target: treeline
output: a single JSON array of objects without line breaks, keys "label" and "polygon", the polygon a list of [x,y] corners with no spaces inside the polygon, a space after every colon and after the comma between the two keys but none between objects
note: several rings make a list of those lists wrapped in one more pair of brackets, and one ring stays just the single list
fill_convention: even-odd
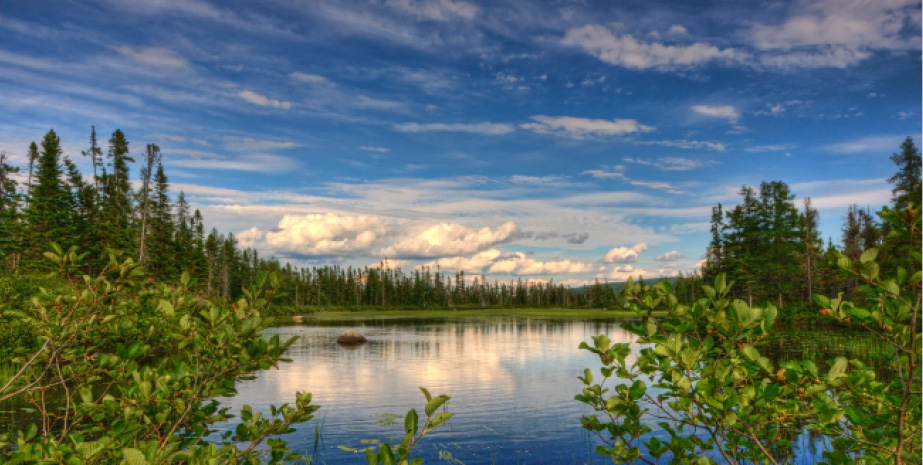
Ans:
[{"label": "treeline", "polygon": [[[878,248],[882,274],[890,273],[900,267],[913,272],[912,252],[920,253],[920,244],[915,244],[905,237],[891,237],[892,224],[877,220],[868,207],[850,206],[842,228],[841,245],[837,247],[830,238],[824,243],[818,232],[818,211],[812,207],[811,198],[805,198],[800,209],[796,207],[795,196],[784,182],[762,182],[758,190],[744,185],[740,190],[740,204],[726,210],[720,203],[713,208],[710,225],[711,237],[701,275],[686,277],[678,286],[684,290],[699,288],[697,281],[712,282],[715,276],[723,272],[736,281],[732,296],[755,303],[774,302],[782,306],[812,305],[814,294],[836,295],[841,292],[851,296],[858,282],[838,272],[836,262],[839,252],[855,260],[867,249]],[[909,136],[901,146],[901,151],[892,155],[891,159],[898,167],[898,172],[888,180],[893,186],[890,208],[902,211],[911,203],[919,205],[921,195],[921,155]]]},{"label": "treeline", "polygon": [[[603,281],[577,289],[550,282],[490,282],[483,276],[471,278],[460,271],[452,275],[426,267],[407,272],[389,267],[386,261],[375,267],[298,267],[260,256],[256,250],[240,247],[234,235],[212,230],[206,234],[202,214],[189,206],[182,191],[173,202],[158,145],[148,143],[136,161],[123,131],[113,131],[104,154],[93,127],[85,152],[93,173],[83,176],[73,159],[62,154],[60,138],[50,129],[39,144],[29,145],[27,166],[13,166],[3,152],[0,158],[0,274],[24,274],[43,270],[42,255],[53,241],[65,249],[73,245],[87,255],[85,272],[96,275],[108,263],[107,250],[138,260],[153,280],[170,282],[186,272],[195,279],[195,290],[210,298],[230,301],[239,297],[242,287],[252,285],[261,271],[278,271],[283,289],[275,301],[279,306],[297,309],[304,307],[576,307],[615,308],[618,300],[618,290]],[[829,240],[824,244],[817,230],[818,213],[807,198],[799,210],[787,184],[779,181],[761,183],[759,190],[743,185],[740,204],[726,210],[720,203],[712,210],[711,238],[702,272],[680,276],[676,283],[677,296],[690,301],[696,298],[703,280],[710,283],[722,271],[737,280],[736,296],[755,302],[811,302],[813,293],[850,292],[855,284],[836,272],[832,263],[839,251],[855,259],[866,248],[881,247],[884,267],[908,266],[910,252],[920,246],[887,239],[890,226],[878,222],[868,211],[852,206],[844,222],[841,247]],[[900,169],[890,181],[894,186],[893,208],[901,209],[920,200],[920,154],[909,137],[892,159]],[[133,189],[130,166],[140,164],[139,176]]]},{"label": "treeline", "polygon": [[[195,279],[195,290],[210,298],[228,301],[239,298],[242,287],[252,285],[261,271],[278,271],[281,277],[282,291],[275,300],[277,306],[400,307],[489,307],[600,306],[610,301],[601,285],[595,294],[553,283],[515,281],[490,283],[484,276],[471,278],[462,272],[449,275],[425,267],[408,273],[389,267],[386,261],[377,267],[298,267],[261,257],[255,249],[241,248],[233,234],[225,234],[213,229],[206,235],[201,211],[191,209],[180,191],[174,203],[158,145],[148,143],[137,160],[133,157],[125,134],[120,130],[113,131],[105,154],[92,128],[87,150],[81,152],[94,171],[83,176],[74,160],[62,153],[60,138],[50,129],[39,144],[30,144],[27,167],[13,166],[5,153],[0,153],[0,269],[5,275],[42,271],[45,265],[42,255],[53,241],[66,250],[73,245],[86,255],[85,265],[87,274],[96,274],[108,264],[107,250],[138,260],[153,280],[170,282],[186,272]],[[140,163],[140,174],[133,189],[130,166]]]}]

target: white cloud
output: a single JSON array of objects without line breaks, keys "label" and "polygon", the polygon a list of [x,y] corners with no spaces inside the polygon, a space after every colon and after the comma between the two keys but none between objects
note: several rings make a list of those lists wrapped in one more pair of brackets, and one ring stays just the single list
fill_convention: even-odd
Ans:
[{"label": "white cloud", "polygon": [[516,252],[505,254],[496,249],[490,249],[468,257],[461,256],[442,258],[426,264],[432,268],[437,266],[443,270],[463,271],[468,274],[515,275],[523,276],[535,275],[589,273],[593,271],[593,265],[568,259],[543,261],[534,259],[522,252]]},{"label": "white cloud", "polygon": [[681,25],[677,24],[673,24],[667,31],[667,35],[672,35],[679,36],[688,35],[687,29]]},{"label": "white cloud", "polygon": [[637,279],[639,277],[653,276],[652,272],[639,268],[635,268],[631,265],[626,265],[621,267],[617,267],[612,270],[608,276],[608,278],[615,280],[617,282],[625,281],[629,278]]},{"label": "white cloud", "polygon": [[[177,167],[226,171],[245,171],[263,173],[270,173],[289,172],[299,166],[295,160],[279,155],[260,153],[247,154],[234,157],[230,157],[210,152],[186,149],[176,149],[165,147],[163,153],[171,157],[168,165]],[[185,156],[189,158],[179,158],[174,155]]]},{"label": "white cloud", "polygon": [[764,64],[781,68],[800,67],[846,67],[866,59],[876,50],[900,51],[905,50],[920,50],[919,27],[920,21],[919,2],[914,0],[890,0],[874,1],[852,0],[825,0],[821,1],[805,1],[793,4],[793,13],[779,24],[756,24],[750,30],[750,40],[758,49],[769,52],[760,59]]},{"label": "white cloud", "polygon": [[188,68],[190,65],[188,61],[176,52],[163,48],[156,47],[140,48],[134,48],[125,46],[115,48],[121,55],[143,65],[155,68],[164,68],[181,69]]},{"label": "white cloud", "polygon": [[711,62],[731,62],[743,60],[746,56],[735,49],[729,48],[723,50],[711,45],[699,42],[687,45],[669,45],[658,42],[642,42],[629,35],[616,36],[607,28],[595,24],[569,30],[562,41],[563,44],[578,47],[601,60],[614,65],[636,69],[656,69],[667,70],[704,65]]},{"label": "white cloud", "polygon": [[617,171],[609,171],[598,169],[593,170],[587,170],[582,172],[581,174],[589,175],[597,179],[614,179],[627,180],[627,178],[623,172]]},{"label": "white cloud", "polygon": [[605,263],[620,263],[633,262],[637,260],[640,254],[648,249],[647,244],[642,242],[629,247],[617,247],[612,249],[603,257],[602,261]]},{"label": "white cloud", "polygon": [[306,83],[315,84],[332,85],[333,83],[326,78],[322,76],[300,72],[293,72],[289,74],[289,77],[297,81]]},{"label": "white cloud", "polygon": [[654,161],[637,158],[626,157],[622,159],[627,163],[632,163],[655,167],[664,171],[683,171],[690,170],[702,167],[705,163],[700,160],[696,160],[680,157],[660,157]]},{"label": "white cloud", "polygon": [[460,256],[443,258],[431,262],[426,265],[432,268],[438,267],[442,270],[448,270],[463,271],[469,274],[479,274],[483,273],[484,269],[492,264],[497,258],[501,256],[501,252],[496,249],[491,249],[476,254],[470,258]]},{"label": "white cloud", "polygon": [[242,90],[236,95],[245,101],[260,106],[266,106],[283,109],[287,110],[291,108],[291,102],[269,98],[261,94],[248,90]]},{"label": "white cloud", "polygon": [[292,141],[284,141],[259,139],[251,137],[231,136],[225,136],[220,139],[228,150],[242,151],[263,150],[274,150],[298,147],[300,145]]},{"label": "white cloud", "polygon": [[458,18],[469,20],[474,18],[479,11],[478,7],[465,1],[447,0],[388,0],[386,4],[395,9],[411,15],[418,19],[424,20],[443,21],[447,21]]},{"label": "white cloud", "polygon": [[888,155],[897,151],[900,145],[907,136],[897,135],[885,135],[883,136],[870,136],[859,139],[826,145],[822,148],[827,152],[853,154],[859,153],[864,154]]},{"label": "white cloud", "polygon": [[734,106],[728,105],[719,106],[699,105],[695,105],[690,108],[696,113],[707,116],[727,119],[729,122],[734,123],[740,118],[740,113]]},{"label": "white cloud", "polygon": [[673,250],[658,256],[653,260],[657,261],[674,261],[684,257],[681,253],[675,250]]},{"label": "white cloud", "polygon": [[644,125],[633,119],[616,119],[610,120],[573,117],[565,116],[555,117],[540,115],[530,117],[535,123],[524,123],[519,126],[523,129],[542,134],[552,134],[579,139],[595,137],[621,136],[630,134],[643,133],[654,131],[654,127]]},{"label": "white cloud", "polygon": [[361,146],[357,148],[361,149],[360,150],[373,152],[380,153],[386,153],[391,151],[389,148],[373,146]]},{"label": "white cloud", "polygon": [[496,260],[489,268],[487,272],[491,274],[538,275],[551,274],[588,273],[593,271],[593,265],[582,262],[569,260],[560,260],[542,261],[533,259],[521,252],[516,252]]},{"label": "white cloud", "polygon": [[242,246],[265,248],[276,251],[312,256],[347,255],[353,253],[368,252],[382,235],[387,233],[389,229],[388,224],[380,217],[368,215],[348,216],[326,213],[327,214],[284,215],[275,229],[267,232],[260,231],[255,228],[245,231],[246,235],[240,238]]},{"label": "white cloud", "polygon": [[421,132],[456,132],[491,135],[500,135],[507,134],[514,131],[514,128],[509,124],[484,122],[480,123],[421,123],[411,122],[407,123],[396,124],[393,126],[395,130],[402,132],[420,133]]},{"label": "white cloud", "polygon": [[460,224],[450,223],[442,223],[430,226],[383,249],[378,253],[383,256],[404,258],[417,257],[442,257],[468,254],[483,250],[494,245],[507,242],[519,238],[521,234],[514,222],[508,222],[493,230],[488,227],[475,230]]},{"label": "white cloud", "polygon": [[635,144],[640,145],[652,145],[684,149],[700,149],[716,151],[725,151],[727,147],[724,143],[709,141],[688,140],[684,139],[682,140],[668,140],[646,141],[636,141]]},{"label": "white cloud", "polygon": [[765,145],[755,146],[749,147],[744,150],[747,152],[753,153],[772,152],[781,152],[791,150],[796,146],[789,144],[775,144],[773,145]]}]

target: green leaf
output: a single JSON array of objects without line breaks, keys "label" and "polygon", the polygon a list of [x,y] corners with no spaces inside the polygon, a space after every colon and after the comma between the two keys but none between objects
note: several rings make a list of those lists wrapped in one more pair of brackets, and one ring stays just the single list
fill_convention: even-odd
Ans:
[{"label": "green leaf", "polygon": [[629,394],[633,400],[637,400],[642,397],[646,390],[646,386],[643,381],[638,380],[633,383],[629,389]]},{"label": "green leaf", "polygon": [[862,253],[859,259],[861,263],[865,263],[873,261],[877,258],[878,252],[878,248],[869,248]]},{"label": "green leaf", "polygon": [[444,412],[439,414],[434,417],[430,424],[429,429],[433,429],[451,418],[455,415],[448,412]]},{"label": "green leaf", "polygon": [[432,400],[432,396],[429,391],[425,388],[423,387],[419,387],[419,388],[423,393],[427,401],[428,401]]},{"label": "green leaf", "polygon": [[758,351],[755,347],[751,346],[745,346],[742,351],[743,355],[753,362],[759,359],[760,355]]},{"label": "green leaf", "polygon": [[417,413],[415,409],[411,409],[407,414],[405,418],[405,433],[415,435],[418,430],[418,417]]},{"label": "green leaf", "polygon": [[828,373],[828,380],[834,380],[838,378],[843,375],[848,365],[848,360],[844,357],[837,357],[835,360]]},{"label": "green leaf", "polygon": [[433,398],[426,404],[425,408],[425,412],[427,417],[432,416],[433,413],[446,402],[451,398],[445,395],[440,395]]},{"label": "green leaf", "polygon": [[379,455],[380,460],[383,465],[395,465],[395,457],[390,446],[387,444],[382,444],[380,448]]},{"label": "green leaf", "polygon": [[149,465],[149,463],[142,452],[140,450],[133,448],[123,448],[122,452],[125,458],[125,461],[130,465]]}]

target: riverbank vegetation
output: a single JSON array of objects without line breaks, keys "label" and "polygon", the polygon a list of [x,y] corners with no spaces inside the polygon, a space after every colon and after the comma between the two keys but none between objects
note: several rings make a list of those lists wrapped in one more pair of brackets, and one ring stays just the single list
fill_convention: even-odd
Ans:
[{"label": "riverbank vegetation", "polygon": [[[920,462],[920,367],[920,155],[910,138],[892,158],[897,163],[892,203],[875,218],[869,211],[852,207],[844,223],[842,244],[824,243],[817,233],[817,213],[807,200],[799,211],[786,184],[776,181],[741,189],[742,204],[726,210],[718,204],[712,214],[712,238],[703,272],[649,286],[635,281],[618,290],[606,282],[575,289],[549,283],[515,281],[500,283],[422,268],[407,272],[387,266],[297,268],[240,248],[232,233],[205,232],[202,214],[191,210],[181,192],[173,203],[157,146],[149,143],[141,157],[140,190],[131,189],[129,145],[122,131],[114,131],[105,157],[93,131],[87,152],[94,174],[85,177],[63,153],[53,130],[30,148],[28,170],[0,160],[0,401],[29,409],[0,435],[0,457],[4,462],[105,463],[124,461],[134,464],[284,461],[303,460],[278,437],[315,413],[309,393],[298,393],[295,404],[272,409],[268,418],[245,407],[237,430],[212,438],[208,426],[231,416],[211,398],[234,393],[234,382],[279,363],[291,341],[260,337],[261,330],[275,323],[268,317],[333,307],[346,310],[407,309],[539,308],[539,314],[598,308],[606,315],[631,315],[641,322],[630,328],[653,347],[629,364],[626,347],[599,338],[585,348],[601,355],[603,380],[615,376],[632,382],[609,389],[586,372],[586,390],[577,397],[600,412],[583,425],[601,434],[601,452],[619,462],[647,461],[667,453],[675,462],[697,457],[702,464],[719,455],[729,461],[783,463],[792,437],[804,428],[828,438],[833,448],[827,461],[844,464],[860,457],[870,463]],[[840,326],[875,338],[876,364],[817,355],[800,360],[771,359],[763,354],[778,321]],[[422,434],[446,420],[435,411],[447,398],[427,395],[426,419],[421,431],[416,411],[405,417],[406,444],[380,447],[368,460],[385,463],[408,454]],[[652,427],[640,419],[643,401],[660,408],[668,441],[644,436]],[[645,379],[666,393],[649,395]]]}]

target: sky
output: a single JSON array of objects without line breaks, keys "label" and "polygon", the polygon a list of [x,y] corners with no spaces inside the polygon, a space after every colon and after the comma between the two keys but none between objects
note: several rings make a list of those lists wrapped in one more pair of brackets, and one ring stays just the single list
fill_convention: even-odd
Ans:
[{"label": "sky", "polygon": [[422,266],[505,281],[520,279],[579,285],[598,280],[620,281],[629,276],[659,277],[698,269],[708,242],[711,207],[736,205],[741,186],[780,179],[790,185],[800,209],[805,196],[820,210],[822,235],[837,242],[848,205],[876,210],[889,202],[895,165],[888,158],[908,135],[919,141],[921,130],[921,10],[918,0],[704,1],[549,1],[385,0],[381,1],[217,0],[0,0],[0,149],[24,167],[28,144],[54,128],[67,154],[88,174],[92,171],[85,156],[92,125],[104,142],[116,128],[125,132],[137,161],[149,142],[159,145],[174,196],[180,192],[204,214],[207,227],[234,234],[242,245],[299,266],[387,264],[407,270]]}]

